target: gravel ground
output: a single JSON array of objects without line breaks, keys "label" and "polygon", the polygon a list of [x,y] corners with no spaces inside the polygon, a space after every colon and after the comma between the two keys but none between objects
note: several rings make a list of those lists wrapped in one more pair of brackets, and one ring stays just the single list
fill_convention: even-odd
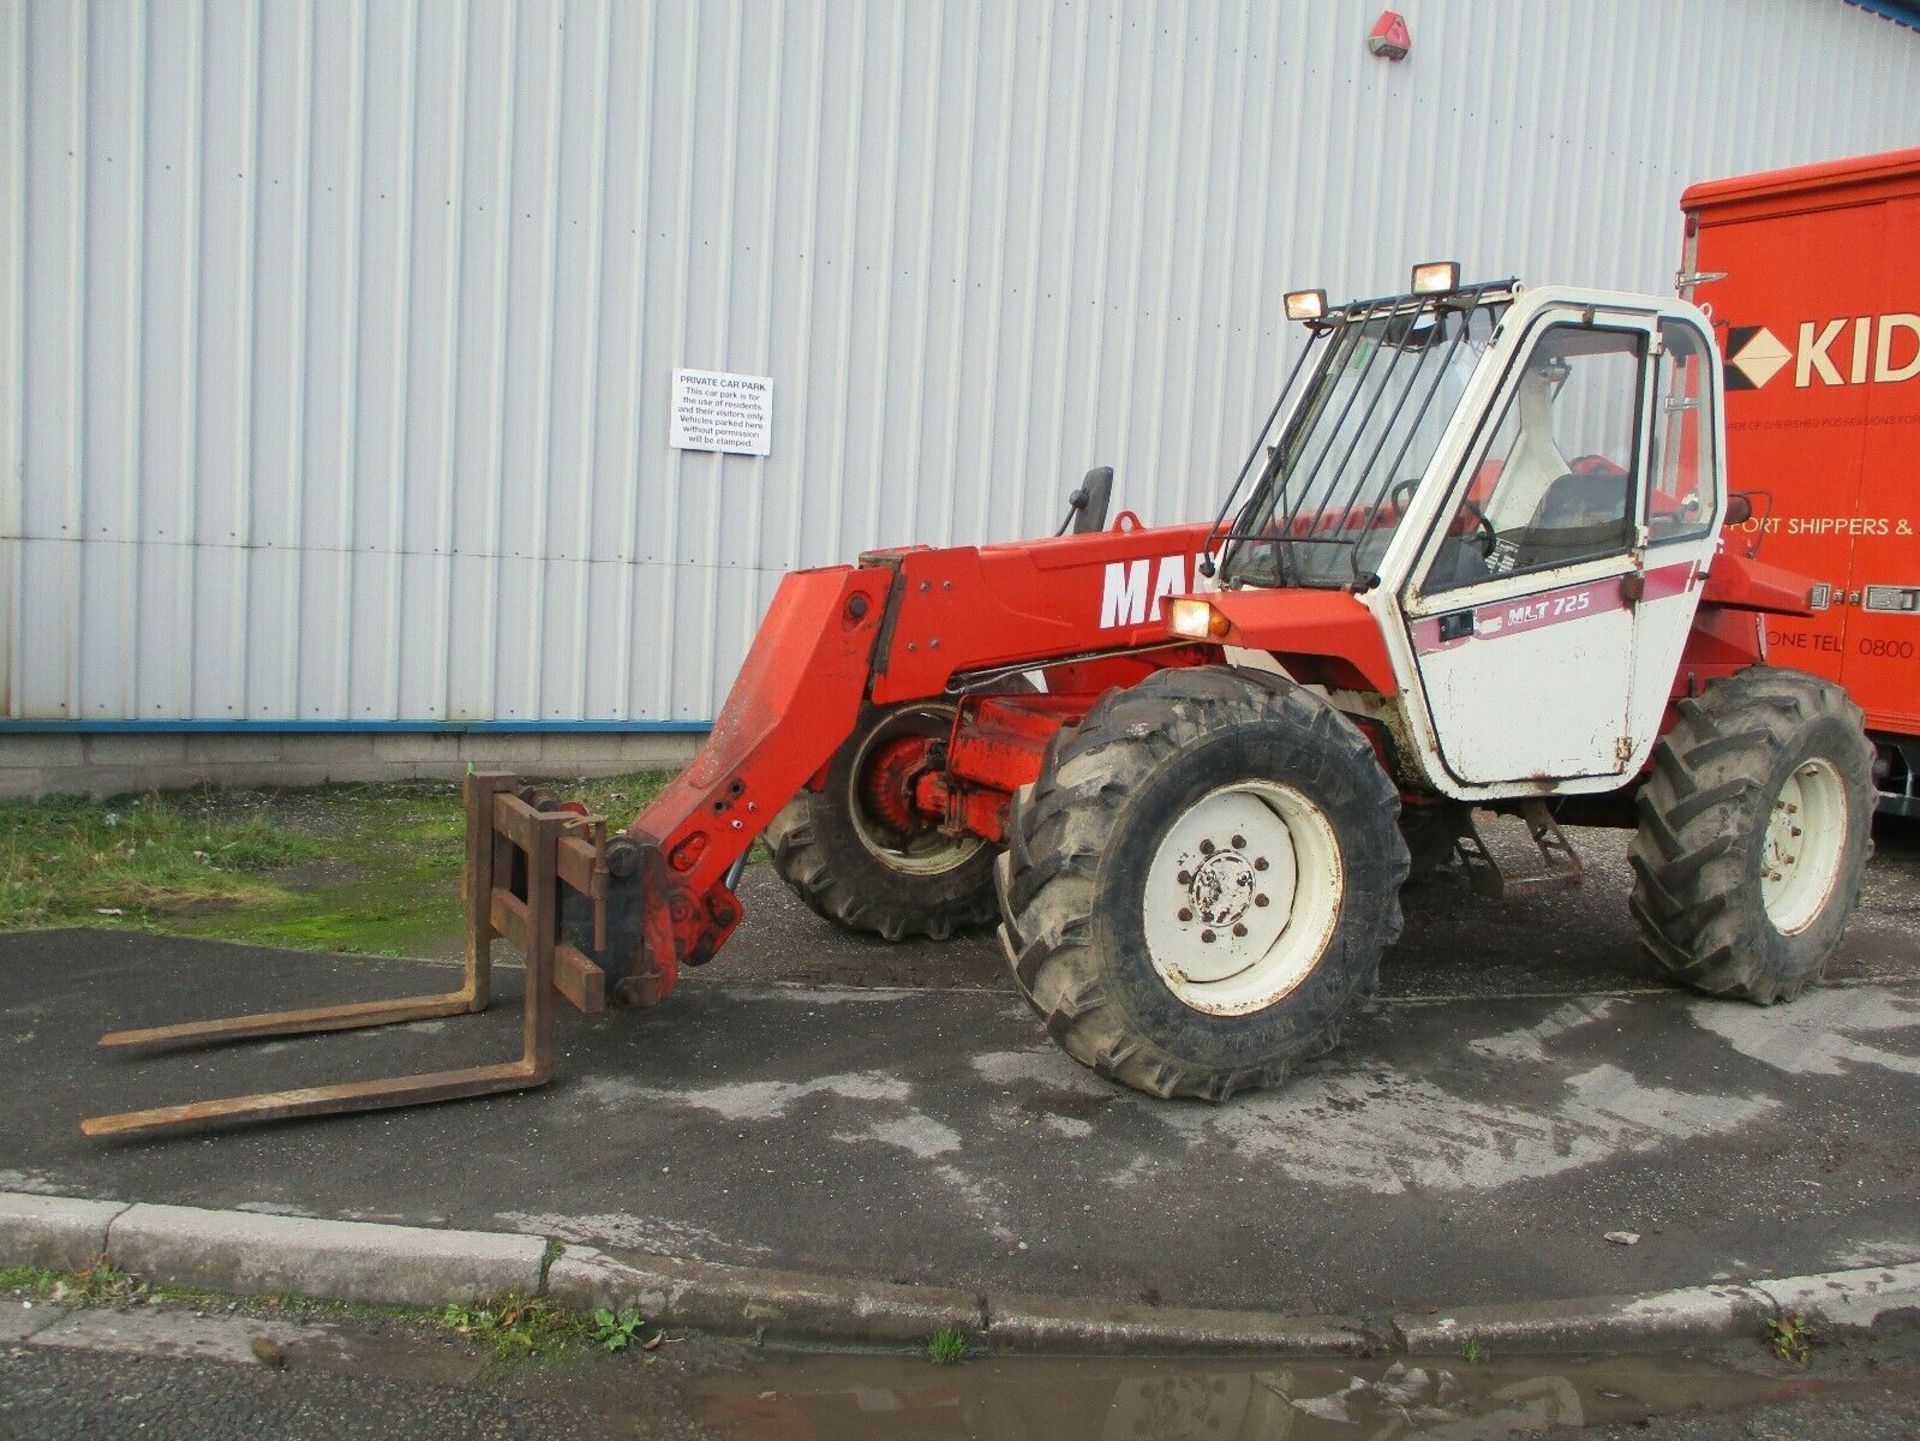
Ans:
[{"label": "gravel ground", "polygon": [[640,1436],[693,1438],[710,1434],[670,1410],[617,1418],[553,1397],[522,1397],[455,1386],[368,1376],[270,1370],[229,1364],[35,1349],[17,1351],[0,1360],[0,1426],[10,1441],[95,1441],[99,1438],[138,1436],[163,1441],[380,1441],[399,1436],[433,1437],[437,1441],[565,1441]]}]

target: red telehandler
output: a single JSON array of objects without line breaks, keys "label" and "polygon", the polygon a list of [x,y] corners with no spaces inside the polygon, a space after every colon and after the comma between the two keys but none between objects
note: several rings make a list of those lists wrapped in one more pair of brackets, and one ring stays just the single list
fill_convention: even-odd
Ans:
[{"label": "red telehandler", "polygon": [[[1632,909],[1651,955],[1688,985],[1765,1004],[1795,995],[1820,974],[1855,903],[1869,846],[1873,759],[1860,712],[1832,682],[1765,664],[1765,619],[1808,614],[1808,584],[1723,544],[1722,527],[1752,513],[1726,486],[1721,374],[1707,317],[1680,299],[1460,280],[1457,264],[1417,266],[1408,292],[1331,307],[1322,291],[1286,297],[1305,343],[1215,522],[1148,529],[1124,513],[1103,529],[1110,473],[1095,472],[1074,498],[1073,533],[1019,544],[885,550],[785,578],[704,749],[625,832],[500,775],[469,778],[467,984],[445,995],[117,1033],[111,1045],[206,1039],[387,1023],[484,1007],[491,940],[502,935],[527,955],[525,1053],[505,1065],[132,1112],[85,1122],[91,1134],[392,1105],[536,1085],[549,1075],[552,992],[584,1008],[665,1001],[683,969],[713,960],[743,917],[735,887],[751,845],[764,836],[779,874],[818,912],[851,929],[937,939],[996,919],[1015,982],[1061,1047],[1103,1076],[1157,1095],[1223,1099],[1333,1047],[1401,928],[1399,891],[1410,875],[1457,858],[1476,888],[1501,895],[1575,883],[1581,867],[1556,818],[1634,825]],[[1475,829],[1475,809],[1517,813],[1541,852],[1531,874],[1505,874]]]}]

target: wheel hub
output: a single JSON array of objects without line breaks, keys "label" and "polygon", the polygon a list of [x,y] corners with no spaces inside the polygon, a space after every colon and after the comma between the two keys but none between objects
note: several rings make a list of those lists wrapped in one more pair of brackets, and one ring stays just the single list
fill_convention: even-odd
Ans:
[{"label": "wheel hub", "polygon": [[1337,919],[1342,882],[1338,845],[1324,816],[1300,791],[1269,781],[1251,780],[1225,786],[1203,797],[1172,823],[1149,866],[1143,905],[1146,938],[1154,966],[1176,996],[1190,1008],[1223,1016],[1261,1009],[1300,984],[1313,969]]},{"label": "wheel hub", "polygon": [[933,742],[930,737],[909,735],[889,741],[870,760],[863,781],[863,797],[875,818],[895,832],[908,835],[926,825],[925,819],[916,813],[913,803],[913,785],[928,763]]},{"label": "wheel hub", "polygon": [[1808,759],[1785,780],[1768,816],[1759,862],[1762,904],[1772,924],[1783,936],[1805,930],[1825,911],[1841,872],[1846,843],[1847,803],[1844,784],[1834,766],[1822,757]]},{"label": "wheel hub", "polygon": [[862,739],[851,761],[846,805],[856,836],[874,858],[891,869],[906,874],[926,876],[952,871],[968,862],[985,843],[979,836],[945,834],[935,818],[922,814],[914,804],[914,787],[934,762],[936,749],[952,731],[954,707],[941,703],[904,707],[889,714]]},{"label": "wheel hub", "polygon": [[1198,921],[1208,927],[1227,928],[1237,923],[1252,906],[1257,893],[1256,874],[1251,859],[1237,851],[1217,851],[1193,870],[1189,891],[1192,909]]}]

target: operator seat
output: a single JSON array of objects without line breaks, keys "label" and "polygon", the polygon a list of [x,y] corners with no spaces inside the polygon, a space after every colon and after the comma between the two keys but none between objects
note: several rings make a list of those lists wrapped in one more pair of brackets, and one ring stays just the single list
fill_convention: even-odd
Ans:
[{"label": "operator seat", "polygon": [[1630,542],[1628,511],[1631,475],[1610,471],[1593,473],[1565,473],[1554,480],[1543,494],[1519,544],[1516,570],[1552,567],[1623,552]]}]

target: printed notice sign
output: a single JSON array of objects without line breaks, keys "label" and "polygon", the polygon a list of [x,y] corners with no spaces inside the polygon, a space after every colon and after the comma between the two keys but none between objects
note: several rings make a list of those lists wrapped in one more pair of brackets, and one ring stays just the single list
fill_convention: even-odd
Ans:
[{"label": "printed notice sign", "polygon": [[772,378],[767,377],[689,369],[674,370],[670,445],[674,448],[740,454],[769,455],[771,438]]}]

